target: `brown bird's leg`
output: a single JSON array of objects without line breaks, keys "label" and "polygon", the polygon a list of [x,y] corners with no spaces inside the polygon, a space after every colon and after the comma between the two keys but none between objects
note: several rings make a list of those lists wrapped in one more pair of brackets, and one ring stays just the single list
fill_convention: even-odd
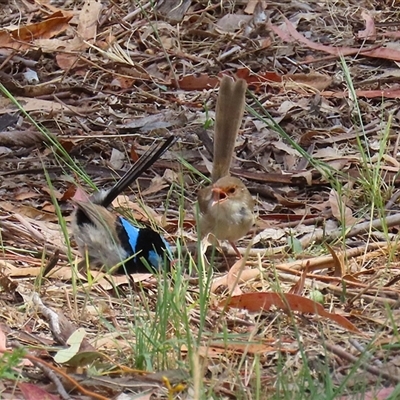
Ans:
[{"label": "brown bird's leg", "polygon": [[234,251],[240,260],[242,257],[242,256],[240,252],[237,247],[233,241],[229,241],[229,242],[232,247]]}]

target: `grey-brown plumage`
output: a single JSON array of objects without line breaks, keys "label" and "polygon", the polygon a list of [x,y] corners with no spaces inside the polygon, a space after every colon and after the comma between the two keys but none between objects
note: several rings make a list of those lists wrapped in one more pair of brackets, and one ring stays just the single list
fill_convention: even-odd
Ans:
[{"label": "grey-brown plumage", "polygon": [[72,224],[72,228],[75,240],[77,244],[81,254],[84,258],[88,256],[91,265],[97,267],[104,266],[108,269],[118,264],[129,257],[130,255],[121,244],[117,229],[118,225],[118,217],[104,207],[89,201],[88,202],[74,201],[76,208]]},{"label": "grey-brown plumage", "polygon": [[209,233],[213,233],[218,240],[229,240],[231,244],[240,257],[234,242],[247,234],[254,222],[254,200],[246,187],[240,179],[229,175],[230,168],[237,136],[243,117],[245,102],[246,82],[241,79],[235,82],[231,78],[224,76],[221,82],[217,103],[214,139],[214,153],[212,177],[212,185],[202,189],[198,193],[198,201],[200,212],[200,235],[203,237]]},{"label": "grey-brown plumage", "polygon": [[91,266],[104,266],[108,269],[118,264],[123,263],[117,272],[133,273],[138,272],[148,272],[148,267],[157,270],[163,267],[168,268],[171,251],[167,242],[160,234],[149,228],[141,228],[133,225],[123,217],[116,215],[105,208],[125,189],[154,163],[174,142],[174,138],[170,137],[164,142],[154,145],[146,152],[142,156],[112,188],[107,191],[101,190],[88,198],[84,195],[75,195],[73,201],[76,207],[73,217],[72,230],[79,249],[84,259],[88,257]]}]

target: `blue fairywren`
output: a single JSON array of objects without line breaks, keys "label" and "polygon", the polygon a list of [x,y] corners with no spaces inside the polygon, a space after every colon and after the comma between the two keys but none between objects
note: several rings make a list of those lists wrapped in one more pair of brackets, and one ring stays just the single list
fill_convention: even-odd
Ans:
[{"label": "blue fairywren", "polygon": [[73,234],[80,252],[84,258],[88,257],[90,265],[99,267],[103,265],[108,269],[116,265],[121,264],[116,273],[128,273],[149,272],[149,268],[156,271],[163,267],[168,268],[171,256],[171,248],[165,239],[152,229],[136,227],[123,217],[115,215],[106,209],[115,198],[152,165],[174,142],[176,138],[170,137],[164,142],[153,146],[144,153],[141,157],[109,191],[101,190],[88,198],[82,195],[82,190],[78,189],[73,199],[76,209],[74,213],[72,226]]}]

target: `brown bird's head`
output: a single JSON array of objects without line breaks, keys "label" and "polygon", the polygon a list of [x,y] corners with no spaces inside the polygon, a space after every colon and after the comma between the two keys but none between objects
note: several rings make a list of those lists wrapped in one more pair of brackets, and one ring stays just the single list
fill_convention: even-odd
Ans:
[{"label": "brown bird's head", "polygon": [[202,237],[208,233],[213,233],[219,240],[228,240],[234,242],[247,234],[254,221],[254,200],[245,185],[236,177],[226,176],[219,179],[212,185],[200,190],[198,194],[198,201],[201,214],[200,217],[200,233]]},{"label": "brown bird's head", "polygon": [[216,182],[212,185],[211,191],[212,195],[212,201],[211,205],[222,204],[229,199],[232,201],[239,200],[237,201],[242,201],[248,196],[244,193],[247,193],[247,189],[243,183],[237,178],[229,176],[226,176],[221,178]]}]

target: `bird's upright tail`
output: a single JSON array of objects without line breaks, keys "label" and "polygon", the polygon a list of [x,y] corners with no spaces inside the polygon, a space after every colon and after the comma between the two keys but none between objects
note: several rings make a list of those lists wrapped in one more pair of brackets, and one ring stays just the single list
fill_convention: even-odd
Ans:
[{"label": "bird's upright tail", "polygon": [[153,165],[177,139],[175,137],[171,136],[164,141],[153,145],[137,160],[118,182],[113,186],[101,200],[100,205],[107,207],[112,203],[114,199],[128,187],[141,175]]},{"label": "bird's upright tail", "polygon": [[214,135],[214,147],[213,162],[212,181],[215,182],[220,178],[229,174],[232,159],[237,136],[243,118],[245,103],[245,94],[247,87],[246,81],[240,79],[235,82],[227,76],[224,76],[221,82],[216,107],[216,117]]}]

